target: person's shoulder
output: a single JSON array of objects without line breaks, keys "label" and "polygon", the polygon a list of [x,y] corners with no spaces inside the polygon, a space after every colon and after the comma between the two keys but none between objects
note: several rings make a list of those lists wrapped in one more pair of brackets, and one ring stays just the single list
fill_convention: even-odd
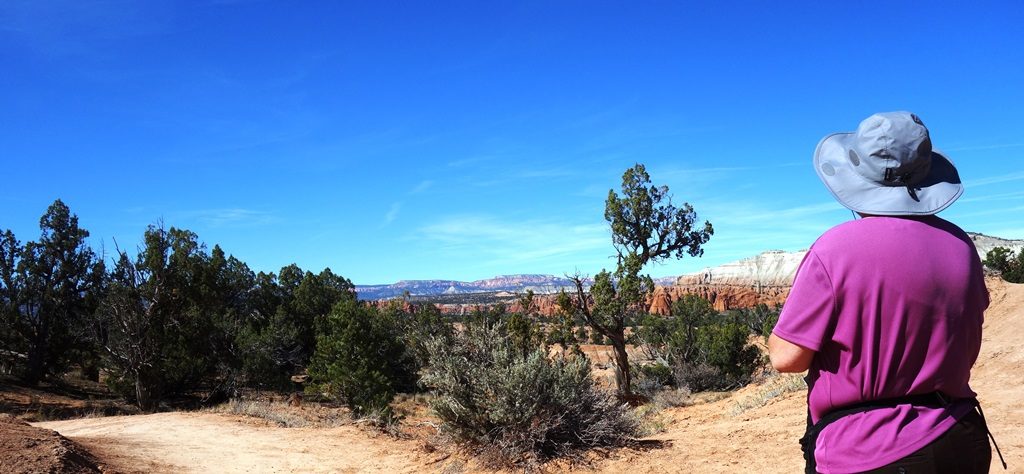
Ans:
[{"label": "person's shoulder", "polygon": [[930,226],[941,231],[940,235],[952,242],[953,241],[958,241],[964,246],[963,249],[972,255],[977,255],[977,249],[973,237],[957,225],[953,223],[936,216],[930,216],[930,218],[926,223]]},{"label": "person's shoulder", "polygon": [[828,250],[838,245],[844,246],[849,245],[852,239],[856,240],[866,233],[870,231],[867,219],[859,219],[844,222],[834,226],[823,233],[812,245],[810,250],[816,253],[820,253]]},{"label": "person's shoulder", "polygon": [[913,236],[925,237],[952,238],[973,245],[972,238],[958,226],[935,215],[910,217],[885,216],[862,218],[841,223],[824,232],[810,248],[820,254],[838,249],[842,250],[871,243],[900,241],[904,242],[915,239]]},{"label": "person's shoulder", "polygon": [[932,226],[940,229],[962,240],[971,242],[972,240],[966,231],[965,231],[957,225],[951,222],[934,215],[927,218],[924,222]]}]

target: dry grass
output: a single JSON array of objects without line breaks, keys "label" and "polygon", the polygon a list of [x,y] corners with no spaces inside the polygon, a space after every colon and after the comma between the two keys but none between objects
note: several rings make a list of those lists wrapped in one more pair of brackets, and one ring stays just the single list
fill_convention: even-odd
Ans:
[{"label": "dry grass", "polygon": [[29,386],[14,377],[0,376],[0,413],[8,413],[27,422],[41,422],[76,418],[134,414],[139,413],[137,408],[105,391],[105,387],[97,383],[69,378],[57,382],[46,381],[35,387]]},{"label": "dry grass", "polygon": [[413,418],[418,419],[427,418],[431,418],[432,414],[430,410],[429,403],[432,397],[431,393],[418,393],[414,394],[398,393],[390,405],[399,418]]},{"label": "dry grass", "polygon": [[680,407],[692,405],[694,402],[693,396],[689,390],[685,388],[680,388],[676,389],[671,389],[661,390],[655,393],[650,399],[650,403],[663,409],[665,408]]},{"label": "dry grass", "polygon": [[733,404],[728,412],[729,416],[737,416],[747,411],[765,406],[781,395],[806,389],[806,384],[802,376],[798,374],[778,374],[767,378],[756,390],[749,394],[739,397]]},{"label": "dry grass", "polygon": [[291,406],[288,402],[260,399],[234,399],[208,410],[217,413],[225,413],[262,419],[286,428],[325,427],[327,428],[353,424],[351,414],[346,408],[325,406],[317,404],[308,404],[301,406]]},{"label": "dry grass", "polygon": [[679,389],[667,388],[658,391],[651,395],[650,402],[637,408],[634,413],[640,421],[641,436],[649,436],[666,431],[672,420],[672,416],[664,411],[669,408],[681,407],[693,405],[696,401],[688,389],[683,388]]},{"label": "dry grass", "polygon": [[634,413],[640,421],[638,437],[646,437],[665,432],[672,421],[672,417],[660,406],[654,403],[649,403],[636,408]]}]

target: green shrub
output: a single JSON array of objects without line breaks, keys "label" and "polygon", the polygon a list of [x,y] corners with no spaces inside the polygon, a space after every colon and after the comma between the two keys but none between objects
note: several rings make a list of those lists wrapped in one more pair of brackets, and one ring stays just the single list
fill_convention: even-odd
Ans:
[{"label": "green shrub", "polygon": [[743,308],[736,310],[730,311],[729,315],[746,326],[751,334],[761,336],[766,340],[770,335],[777,321],[782,308],[777,305],[773,308],[763,303],[760,303],[755,306],[750,308]]},{"label": "green shrub", "polygon": [[[713,368],[717,372],[718,378],[704,387],[697,387],[697,390],[708,389],[724,389],[747,384],[753,372],[762,363],[759,351],[748,344],[748,329],[737,322],[725,321],[698,327],[696,342],[701,356],[698,362]],[[691,384],[690,389],[695,389]]]},{"label": "green shrub", "polygon": [[656,363],[648,365],[635,366],[633,372],[636,376],[634,382],[636,392],[649,398],[666,387],[675,385],[672,368],[662,363]]},{"label": "green shrub", "polygon": [[523,354],[500,325],[490,327],[470,324],[449,343],[438,339],[429,345],[431,366],[422,382],[436,391],[431,406],[442,422],[442,429],[460,443],[488,450],[505,462],[528,467],[549,458],[573,454],[590,447],[620,445],[637,436],[638,424],[627,408],[617,403],[611,394],[594,386],[589,361],[581,355],[549,358],[540,349]]},{"label": "green shrub", "polygon": [[1010,249],[1003,247],[997,247],[987,253],[983,263],[990,268],[999,271],[1003,279],[1009,282],[1016,283],[1024,283],[1024,248],[1022,248],[1015,258]]},{"label": "green shrub", "polygon": [[685,388],[695,392],[716,389],[729,389],[748,383],[752,374],[763,362],[758,350],[747,343],[751,332],[761,334],[769,325],[773,327],[778,312],[762,305],[751,310],[734,312],[724,315],[717,313],[708,300],[695,295],[685,295],[672,304],[671,317],[649,316],[642,321],[642,326],[637,332],[638,338],[656,359],[667,361],[677,387]]},{"label": "green shrub", "polygon": [[528,316],[521,313],[513,313],[507,319],[506,325],[507,331],[517,349],[523,354],[527,354],[532,351],[543,345],[544,341],[544,337],[542,329],[536,324],[531,321]]},{"label": "green shrub", "polygon": [[308,390],[342,398],[356,416],[377,417],[385,421],[391,420],[392,412],[389,405],[396,392],[396,387],[408,386],[415,377],[415,366],[390,318],[380,317],[378,312],[365,304],[352,300],[343,300],[336,305],[323,321],[323,333],[318,334],[316,348],[308,372],[312,383]]},{"label": "green shrub", "polygon": [[586,328],[582,326],[576,328],[575,335],[576,341],[585,343],[588,338],[588,334]]}]

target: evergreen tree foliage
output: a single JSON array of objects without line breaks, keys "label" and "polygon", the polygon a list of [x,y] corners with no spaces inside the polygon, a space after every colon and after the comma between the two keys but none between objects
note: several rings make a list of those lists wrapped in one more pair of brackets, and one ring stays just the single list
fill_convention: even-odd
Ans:
[{"label": "evergreen tree foliage", "polygon": [[576,328],[575,333],[575,338],[577,342],[581,342],[585,343],[588,339],[588,335],[587,331],[585,327],[580,326]]},{"label": "evergreen tree foliage", "polygon": [[240,385],[244,382],[242,373],[247,355],[243,342],[243,331],[252,323],[255,310],[253,294],[256,286],[256,276],[245,263],[233,256],[226,256],[220,245],[215,245],[211,252],[202,285],[201,296],[202,311],[209,320],[210,330],[206,335],[211,360],[209,368],[215,378],[216,386],[211,392],[210,397],[215,400],[237,396]]},{"label": "evergreen tree foliage", "polygon": [[406,350],[392,321],[365,304],[349,299],[344,299],[335,305],[331,312],[321,322],[322,332],[317,338],[316,351],[311,361],[308,372],[313,383],[310,387],[311,391],[326,393],[344,400],[355,416],[370,416],[388,419],[393,415],[389,405],[398,387],[414,384],[416,374],[413,358]]},{"label": "evergreen tree foliage", "polygon": [[742,308],[734,311],[734,318],[747,326],[750,333],[756,335],[761,335],[766,342],[778,320],[781,310],[781,306],[776,306],[772,308],[763,303],[760,303],[750,308]]},{"label": "evergreen tree foliage", "polygon": [[15,351],[23,351],[26,358],[20,374],[28,383],[35,384],[47,376],[63,373],[76,361],[84,360],[95,351],[88,338],[81,337],[87,327],[89,315],[95,310],[96,300],[89,296],[100,288],[104,272],[103,265],[86,243],[89,232],[79,227],[77,218],[61,200],[55,200],[39,221],[41,235],[39,240],[26,243],[22,248],[9,230],[4,232],[0,238],[0,277],[2,281],[3,327],[0,334]]},{"label": "evergreen tree foliage", "polygon": [[631,391],[631,370],[626,349],[625,328],[629,320],[646,313],[647,301],[654,288],[654,282],[649,276],[641,273],[646,264],[685,256],[697,257],[703,254],[702,246],[710,240],[714,227],[708,222],[699,225],[695,210],[687,202],[679,207],[673,206],[667,186],[652,186],[644,165],[638,164],[625,171],[622,179],[621,196],[611,189],[605,204],[605,218],[611,226],[612,242],[617,254],[617,267],[611,272],[604,270],[595,275],[588,295],[585,288],[585,278],[579,275],[572,277],[576,287],[574,298],[560,299],[563,310],[570,314],[581,316],[592,328],[606,337],[614,349],[616,368],[616,380],[619,391],[628,395]]},{"label": "evergreen tree foliage", "polygon": [[[328,329],[326,315],[339,300],[355,301],[354,285],[328,268],[316,275],[291,264],[278,274],[253,273],[245,263],[216,246],[209,252],[194,233],[183,229],[148,226],[135,256],[118,248],[109,273],[103,262],[86,244],[89,233],[78,225],[78,217],[59,199],[50,206],[40,220],[40,239],[22,244],[10,230],[0,231],[0,370],[16,372],[32,385],[49,376],[61,375],[77,364],[85,376],[97,381],[104,370],[109,384],[145,410],[153,410],[165,396],[199,389],[213,397],[233,397],[241,384],[286,387],[290,376],[305,370],[316,347],[318,333]],[[420,331],[409,343],[425,358],[424,340],[451,328],[427,310],[406,321],[410,334]],[[413,380],[402,387],[415,387]]]},{"label": "evergreen tree foliage", "polygon": [[1024,283],[1024,248],[1015,257],[1010,249],[1003,247],[997,247],[987,253],[983,263],[990,268],[999,271],[1003,279],[1009,282],[1016,283]]},{"label": "evergreen tree foliage", "polygon": [[21,244],[10,230],[4,230],[0,235],[0,352],[0,364],[8,370],[12,370],[18,365],[22,363],[21,356],[25,353],[24,342],[16,329],[21,317],[21,301],[23,297],[23,291],[24,281],[17,272],[18,263],[20,262],[22,249]]},{"label": "evergreen tree foliage", "polygon": [[638,338],[655,359],[666,363],[672,370],[676,384],[694,391],[713,389],[726,389],[745,384],[753,373],[763,362],[758,350],[747,343],[751,332],[748,322],[736,314],[720,315],[707,300],[697,295],[684,295],[671,305],[671,317],[647,316],[637,334]]},{"label": "evergreen tree foliage", "polygon": [[107,329],[102,338],[111,376],[108,383],[146,411],[154,409],[164,394],[180,391],[194,386],[207,371],[210,360],[206,338],[212,329],[203,313],[203,280],[208,258],[194,233],[176,228],[166,229],[159,225],[150,225],[144,234],[142,247],[134,260],[124,251],[118,250],[118,259],[111,273],[109,287],[97,313],[97,326]]},{"label": "evergreen tree foliage", "polygon": [[316,347],[317,334],[326,331],[324,319],[334,305],[343,300],[355,300],[354,285],[348,280],[332,272],[328,267],[316,275],[293,264],[282,268],[278,274],[259,273],[255,278],[255,287],[252,292],[252,313],[248,324],[241,330],[237,342],[246,355],[243,361],[243,372],[248,381],[271,388],[287,388],[290,383],[290,377],[299,373],[308,365]]},{"label": "evergreen tree foliage", "polygon": [[[544,344],[544,340],[543,331],[526,315],[517,312],[508,316],[505,326],[513,343],[517,350],[524,354],[531,352]],[[551,343],[550,339],[546,342]]]},{"label": "evergreen tree foliage", "polygon": [[[407,310],[403,309],[397,310],[392,307],[391,311],[385,312],[380,316],[391,322],[397,332],[397,336],[402,342],[405,348],[407,357],[412,364],[409,373],[417,374],[429,366],[429,357],[428,344],[432,340],[450,341],[454,334],[452,325],[432,303],[424,305],[409,305]],[[422,388],[418,383],[418,378],[406,380],[395,388],[400,392],[409,392],[418,391]]]}]

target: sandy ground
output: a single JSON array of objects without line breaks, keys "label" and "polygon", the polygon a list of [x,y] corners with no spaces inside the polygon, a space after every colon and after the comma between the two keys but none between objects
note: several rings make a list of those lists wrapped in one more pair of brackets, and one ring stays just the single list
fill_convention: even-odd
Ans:
[{"label": "sandy ground", "polygon": [[69,440],[50,430],[34,427],[23,421],[6,414],[0,414],[0,473],[34,473],[55,472],[71,474],[91,474],[100,472],[94,457],[75,442]]},{"label": "sandy ground", "polygon": [[[234,415],[207,413],[165,413],[152,415],[85,419],[34,424],[55,430],[88,448],[108,467],[116,471],[139,472],[457,472],[476,470],[470,464],[424,449],[422,440],[398,440],[352,426],[333,428],[279,428]],[[595,459],[590,466],[548,466],[551,471],[652,472],[708,473],[732,472],[789,473],[802,471],[802,458],[797,441],[803,430],[805,408],[803,391],[774,395],[771,384],[748,387],[723,400],[662,411],[666,428],[649,439],[660,442],[660,448],[618,450]],[[1024,286],[989,280],[993,303],[987,315],[982,353],[975,368],[972,385],[979,393],[991,428],[1010,465],[1010,471],[1003,471],[994,456],[994,472],[1024,472],[1024,350],[1020,344],[1024,331]]]},{"label": "sandy ground", "polygon": [[351,426],[332,428],[280,428],[245,417],[225,414],[197,412],[173,412],[160,414],[84,419],[34,424],[40,427],[53,429],[79,443],[100,459],[107,468],[119,472],[169,473],[173,472],[218,473],[287,472],[331,473],[366,472],[417,472],[428,467],[432,458],[421,451],[415,441],[396,440],[385,435]]}]

